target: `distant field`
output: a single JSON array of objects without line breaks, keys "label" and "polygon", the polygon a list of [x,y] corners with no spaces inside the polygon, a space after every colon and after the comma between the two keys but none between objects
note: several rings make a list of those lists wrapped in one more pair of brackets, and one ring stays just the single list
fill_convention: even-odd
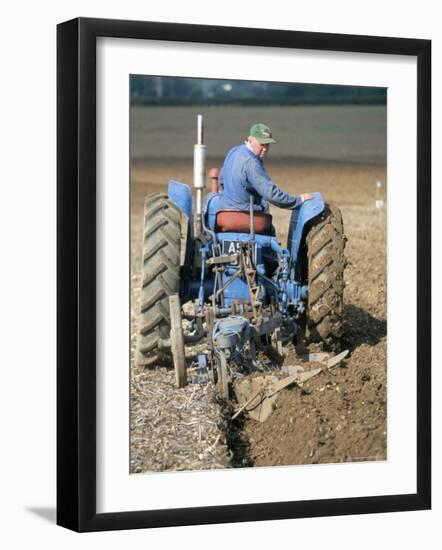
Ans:
[{"label": "distant field", "polygon": [[215,107],[172,107],[139,106],[131,108],[130,117],[131,155],[133,159],[191,159],[196,136],[196,114],[204,114],[205,136],[208,159],[213,161],[223,158],[228,149],[244,140],[252,123],[262,121],[271,127],[278,144],[272,146],[269,158],[331,160],[335,161],[382,164],[386,163],[386,106],[300,106],[266,107],[221,106]]}]

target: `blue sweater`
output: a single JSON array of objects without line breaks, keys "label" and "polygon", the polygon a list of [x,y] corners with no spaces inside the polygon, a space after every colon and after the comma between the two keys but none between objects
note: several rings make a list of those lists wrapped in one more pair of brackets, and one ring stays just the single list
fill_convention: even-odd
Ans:
[{"label": "blue sweater", "polygon": [[220,176],[220,182],[223,188],[221,196],[221,210],[233,210],[248,211],[250,207],[250,196],[253,196],[254,210],[259,211],[268,211],[268,203],[284,208],[293,209],[301,204],[300,196],[293,196],[281,190],[271,179],[265,170],[262,160],[245,145],[240,145],[230,150],[225,159]]}]

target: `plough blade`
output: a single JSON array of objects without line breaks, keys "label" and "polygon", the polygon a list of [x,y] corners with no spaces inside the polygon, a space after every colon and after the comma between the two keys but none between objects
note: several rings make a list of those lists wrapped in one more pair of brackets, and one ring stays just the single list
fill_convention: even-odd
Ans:
[{"label": "plough blade", "polygon": [[350,350],[345,350],[336,356],[331,358],[327,361],[327,369],[330,369],[337,365],[348,355],[349,351]]},{"label": "plough blade", "polygon": [[249,417],[263,423],[270,416],[274,409],[279,392],[283,389],[293,384],[300,385],[322,372],[326,371],[336,366],[348,355],[349,351],[346,350],[336,356],[329,358],[323,367],[319,367],[307,372],[303,372],[304,368],[296,366],[286,367],[287,371],[295,373],[284,378],[279,378],[274,375],[262,376],[251,378],[236,380],[234,384],[234,390],[239,404],[241,404],[232,417],[234,420],[242,411],[247,411]]}]

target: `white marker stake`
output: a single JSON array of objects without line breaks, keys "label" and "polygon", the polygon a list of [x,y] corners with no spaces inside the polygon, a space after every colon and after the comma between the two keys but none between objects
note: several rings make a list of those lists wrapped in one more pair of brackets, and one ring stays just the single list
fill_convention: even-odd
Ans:
[{"label": "white marker stake", "polygon": [[375,184],[376,190],[375,205],[376,209],[382,209],[384,206],[384,202],[380,197],[382,185],[382,184],[378,179]]}]

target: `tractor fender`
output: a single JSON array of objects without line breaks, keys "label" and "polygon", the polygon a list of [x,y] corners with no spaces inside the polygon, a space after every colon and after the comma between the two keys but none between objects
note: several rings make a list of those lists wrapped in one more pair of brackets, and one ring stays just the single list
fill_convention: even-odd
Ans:
[{"label": "tractor fender", "polygon": [[188,218],[191,231],[193,231],[193,198],[192,191],[189,185],[173,180],[169,180],[168,189],[168,195],[170,199]]},{"label": "tractor fender", "polygon": [[220,205],[221,193],[217,192],[211,192],[206,195],[203,212],[204,218],[206,223],[209,228],[213,231],[215,230],[216,220],[216,215],[220,209]]},{"label": "tractor fender", "polygon": [[[187,301],[189,298],[190,287],[189,286],[191,269],[193,264],[194,252],[193,201],[193,196],[192,191],[189,185],[173,180],[169,180],[168,189],[168,195],[169,199],[187,218],[187,232],[185,241],[184,258],[180,257],[181,269],[181,279],[179,295],[183,301]],[[183,231],[183,225],[180,229]],[[184,245],[182,240],[181,246]],[[183,239],[183,232],[181,235]]]},{"label": "tractor fender", "polygon": [[290,253],[290,267],[295,267],[302,241],[305,224],[309,221],[322,213],[325,205],[321,193],[315,192],[312,199],[305,201],[300,207],[293,210],[291,215],[288,236],[287,248]]}]

